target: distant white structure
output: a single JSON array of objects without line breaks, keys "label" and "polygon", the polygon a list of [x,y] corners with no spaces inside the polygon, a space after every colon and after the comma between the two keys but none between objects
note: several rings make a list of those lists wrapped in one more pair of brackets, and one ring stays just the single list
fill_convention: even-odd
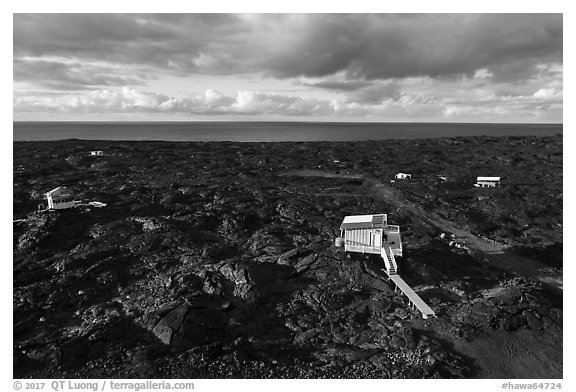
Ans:
[{"label": "distant white structure", "polygon": [[411,179],[412,177],[412,175],[407,173],[397,173],[395,176],[396,179],[400,179],[404,180],[407,179]]},{"label": "distant white structure", "polygon": [[93,150],[95,151],[90,151],[90,156],[104,156],[104,152],[100,150]]},{"label": "distant white structure", "polygon": [[473,185],[476,187],[499,187],[500,185],[500,177],[477,177],[477,182]]},{"label": "distant white structure", "polygon": [[443,182],[445,182],[449,179],[447,178],[449,177],[445,176],[438,175],[437,178],[438,181]]},{"label": "distant white structure", "polygon": [[89,205],[93,207],[100,208],[107,206],[107,204],[105,203],[100,202],[96,201],[92,201],[87,203]]},{"label": "distant white structure", "polygon": [[75,207],[75,204],[72,192],[68,189],[64,187],[58,187],[46,193],[45,194],[48,204],[48,209],[55,209],[53,210],[62,209],[66,209]]}]

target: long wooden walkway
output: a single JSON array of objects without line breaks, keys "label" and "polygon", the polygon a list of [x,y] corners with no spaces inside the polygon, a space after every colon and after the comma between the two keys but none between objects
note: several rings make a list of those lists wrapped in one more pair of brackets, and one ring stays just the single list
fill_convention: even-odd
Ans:
[{"label": "long wooden walkway", "polygon": [[397,274],[390,274],[389,276],[396,286],[398,288],[404,293],[409,300],[410,304],[418,309],[422,314],[423,318],[427,318],[430,316],[435,316],[435,312],[424,302],[418,294],[414,292],[412,288]]},{"label": "long wooden walkway", "polygon": [[430,316],[435,316],[435,312],[423,301],[419,295],[415,293],[411,287],[397,274],[397,264],[391,248],[386,244],[381,247],[381,256],[383,259],[386,267],[385,271],[395,285],[395,291],[397,287],[406,295],[412,308],[415,307],[422,313],[423,318],[426,318]]}]

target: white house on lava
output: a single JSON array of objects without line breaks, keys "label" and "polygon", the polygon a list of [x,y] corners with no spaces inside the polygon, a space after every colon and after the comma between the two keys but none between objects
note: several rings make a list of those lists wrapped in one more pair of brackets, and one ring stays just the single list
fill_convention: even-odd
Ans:
[{"label": "white house on lava", "polygon": [[354,252],[375,254],[379,254],[383,259],[385,269],[381,269],[388,275],[389,280],[395,285],[395,292],[398,288],[408,299],[410,306],[419,310],[425,319],[436,314],[422,299],[398,274],[398,266],[394,256],[402,256],[402,247],[399,226],[395,225],[387,225],[387,214],[377,214],[375,215],[366,215],[346,216],[343,221],[340,227],[340,236],[335,240],[335,245],[339,247],[344,247],[345,252]]},{"label": "white house on lava", "polygon": [[345,251],[377,254],[381,254],[383,248],[386,246],[390,248],[394,256],[402,256],[402,247],[399,226],[395,225],[387,225],[387,214],[378,214],[376,215],[366,215],[346,216],[343,221],[340,227],[341,234],[340,237],[343,238]]},{"label": "white house on lava", "polygon": [[95,151],[90,151],[89,155],[92,156],[103,156],[104,154],[104,152],[100,150],[93,150]]},{"label": "white house on lava", "polygon": [[48,209],[55,209],[53,210],[62,209],[66,209],[75,207],[74,196],[70,190],[64,187],[58,187],[46,193],[45,194],[48,204]]},{"label": "white house on lava", "polygon": [[398,173],[395,175],[395,179],[402,179],[400,180],[411,179],[412,177],[412,175],[407,173]]},{"label": "white house on lava", "polygon": [[500,177],[477,177],[477,182],[473,185],[476,187],[499,187],[500,185]]}]

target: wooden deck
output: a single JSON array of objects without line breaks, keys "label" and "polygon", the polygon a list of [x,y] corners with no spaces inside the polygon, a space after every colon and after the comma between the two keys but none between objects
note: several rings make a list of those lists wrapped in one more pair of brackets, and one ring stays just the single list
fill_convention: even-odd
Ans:
[{"label": "wooden deck", "polygon": [[414,292],[412,288],[398,275],[392,274],[388,276],[400,290],[406,295],[409,300],[411,305],[415,306],[422,314],[423,318],[426,318],[430,316],[435,316],[435,312],[424,302],[418,294]]}]

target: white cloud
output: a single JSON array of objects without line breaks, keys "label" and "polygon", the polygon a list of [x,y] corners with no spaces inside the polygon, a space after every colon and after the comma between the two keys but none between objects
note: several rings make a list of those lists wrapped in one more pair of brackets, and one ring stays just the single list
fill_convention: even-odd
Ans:
[{"label": "white cloud", "polygon": [[256,91],[239,91],[235,97],[227,96],[218,91],[211,89],[206,90],[204,94],[180,98],[170,97],[157,92],[147,92],[128,87],[124,87],[117,90],[101,90],[93,91],[83,94],[65,94],[37,97],[14,95],[14,112],[28,112],[36,110],[44,112],[77,113],[89,112],[94,113],[166,112],[196,114],[270,114],[292,116],[304,116],[318,114],[329,115],[334,112],[332,104],[328,101],[277,94],[264,93]]},{"label": "white cloud", "polygon": [[474,72],[473,78],[477,80],[486,80],[492,78],[494,74],[486,68],[481,68],[483,69],[479,69]]},{"label": "white cloud", "polygon": [[543,99],[548,99],[557,97],[562,94],[555,88],[541,88],[532,95],[536,98]]},{"label": "white cloud", "polygon": [[[271,118],[338,119],[345,118],[361,120],[410,121],[554,121],[555,116],[561,118],[562,112],[561,90],[542,88],[532,95],[514,96],[496,96],[490,89],[473,87],[458,89],[457,94],[453,93],[453,86],[449,87],[435,80],[423,78],[418,81],[410,79],[389,90],[378,86],[368,92],[384,93],[379,99],[353,99],[357,91],[331,99],[316,99],[277,93],[242,90],[231,96],[209,88],[203,93],[179,98],[156,92],[144,91],[130,87],[125,87],[115,90],[107,89],[76,93],[45,94],[41,95],[15,94],[13,101],[15,114],[32,113],[59,113],[78,114],[82,113],[107,114],[153,113],[182,116],[239,116],[249,118],[260,117]],[[436,95],[427,93],[429,87]],[[386,98],[389,91],[396,92]]]}]

